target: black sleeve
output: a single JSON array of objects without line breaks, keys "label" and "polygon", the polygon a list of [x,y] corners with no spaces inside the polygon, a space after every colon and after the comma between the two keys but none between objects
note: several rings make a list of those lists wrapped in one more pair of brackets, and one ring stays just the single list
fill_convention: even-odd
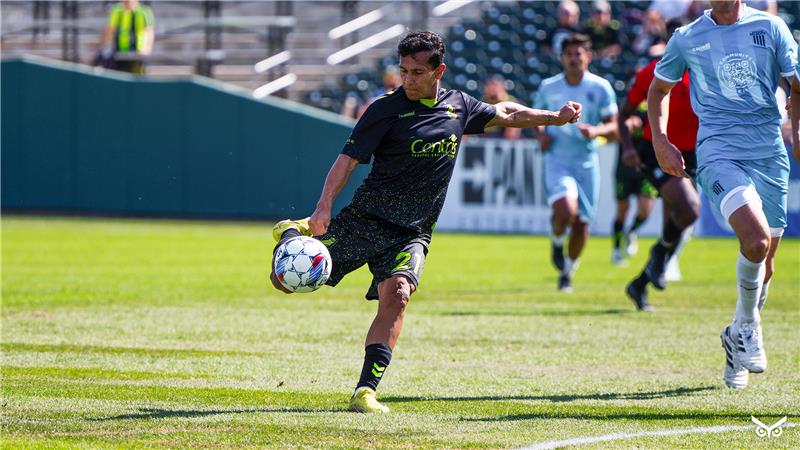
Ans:
[{"label": "black sleeve", "polygon": [[350,136],[347,140],[341,152],[343,154],[351,157],[363,164],[369,164],[374,151],[379,147],[381,142],[389,127],[389,121],[384,119],[384,115],[380,112],[383,110],[381,102],[373,102],[366,110],[355,126]]},{"label": "black sleeve", "polygon": [[464,101],[466,114],[466,123],[464,129],[464,134],[483,134],[486,124],[494,118],[496,114],[495,106],[482,102],[467,94],[462,93]]}]

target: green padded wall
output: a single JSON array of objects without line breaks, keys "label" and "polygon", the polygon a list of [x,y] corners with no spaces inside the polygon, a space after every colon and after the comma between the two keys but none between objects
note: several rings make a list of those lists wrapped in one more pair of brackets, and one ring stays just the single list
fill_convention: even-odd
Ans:
[{"label": "green padded wall", "polygon": [[[354,124],[327,112],[279,99],[254,100],[247,91],[198,77],[167,80],[138,77],[61,62],[28,57],[1,62],[2,154],[2,205],[4,210],[45,210],[118,214],[240,218],[277,218],[306,216],[313,211],[328,170]],[[361,165],[336,203],[337,210],[350,201],[354,190],[369,170]]]}]

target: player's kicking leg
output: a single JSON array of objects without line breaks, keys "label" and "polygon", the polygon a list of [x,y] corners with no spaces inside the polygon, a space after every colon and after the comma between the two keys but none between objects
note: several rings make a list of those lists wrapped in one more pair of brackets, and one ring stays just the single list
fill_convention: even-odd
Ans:
[{"label": "player's kicking leg", "polygon": [[415,291],[416,287],[409,278],[403,275],[395,275],[377,284],[379,299],[378,311],[367,334],[365,356],[362,372],[355,391],[350,400],[350,410],[365,413],[389,413],[389,408],[379,402],[376,397],[376,389],[383,376],[385,371],[391,360],[392,352],[402,329],[405,311],[411,295]]}]

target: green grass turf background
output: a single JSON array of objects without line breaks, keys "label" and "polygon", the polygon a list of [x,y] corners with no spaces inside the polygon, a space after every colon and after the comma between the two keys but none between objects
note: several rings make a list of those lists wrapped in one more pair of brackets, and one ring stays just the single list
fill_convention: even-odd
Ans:
[{"label": "green grass turf background", "polygon": [[[384,417],[348,413],[345,408],[361,368],[364,337],[377,305],[362,299],[370,278],[366,268],[350,275],[338,287],[290,297],[267,288],[267,268],[272,249],[271,224],[6,217],[2,223],[2,448],[165,447],[485,448],[520,447],[543,441],[610,434],[721,425],[748,425],[752,414],[769,425],[783,416],[800,423],[800,240],[783,241],[763,320],[769,370],[751,377],[751,387],[740,392],[725,388],[721,380],[724,358],[718,335],[734,314],[736,243],[733,239],[693,239],[681,258],[684,280],[650,296],[656,313],[637,313],[623,292],[624,284],[642,268],[650,240],[641,239],[639,255],[625,268],[611,266],[609,237],[592,237],[574,281],[574,294],[557,294],[546,237],[436,233],[419,289],[409,306],[404,330],[378,394],[393,411]],[[679,436],[637,438],[594,444],[594,448],[621,447],[800,447],[800,428],[786,428],[781,437],[759,438],[753,430]]]}]

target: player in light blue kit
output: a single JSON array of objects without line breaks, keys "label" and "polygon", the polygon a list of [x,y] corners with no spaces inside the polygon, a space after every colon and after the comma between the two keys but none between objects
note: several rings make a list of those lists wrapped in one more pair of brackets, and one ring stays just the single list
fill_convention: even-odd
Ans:
[{"label": "player in light blue kit", "polygon": [[[616,96],[608,81],[587,71],[592,58],[590,39],[586,35],[572,34],[563,41],[561,58],[564,69],[563,73],[542,81],[535,100],[535,108],[546,108],[551,105],[562,104],[565,99],[573,99],[583,105],[582,117],[579,123],[562,127],[539,127],[538,137],[544,154],[544,179],[548,202],[552,209],[551,223],[552,255],[553,264],[559,271],[558,287],[560,291],[571,292],[571,279],[589,235],[589,225],[595,214],[599,188],[599,164],[594,139],[600,136],[609,137],[617,134],[617,113]],[[570,235],[566,259],[563,247],[566,231],[569,226]]]},{"label": "player in light blue kit", "polygon": [[774,271],[774,257],[786,224],[786,207],[789,167],[788,155],[780,134],[781,116],[774,96],[780,77],[792,77],[797,60],[797,46],[787,25],[779,18],[745,6],[740,0],[711,1],[712,8],[694,22],[677,30],[668,44],[663,58],[656,67],[654,80],[648,93],[648,111],[657,158],[662,170],[676,176],[687,176],[680,153],[668,140],[666,134],[667,104],[664,100],[672,87],[688,68],[690,76],[692,106],[700,121],[697,151],[697,180],[705,193],[734,229],[741,245],[736,268],[738,298],[734,322],[723,330],[721,337],[726,356],[724,379],[727,386],[741,389],[748,384],[749,372],[762,373],[767,366],[760,321],[760,311],[766,299],[769,280]]}]

